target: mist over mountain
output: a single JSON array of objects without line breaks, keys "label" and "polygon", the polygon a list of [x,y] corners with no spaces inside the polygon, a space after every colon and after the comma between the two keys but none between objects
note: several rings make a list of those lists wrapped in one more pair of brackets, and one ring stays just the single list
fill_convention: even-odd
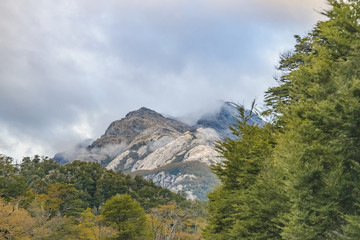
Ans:
[{"label": "mist over mountain", "polygon": [[[219,163],[223,160],[215,150],[214,146],[216,142],[232,135],[229,126],[236,123],[237,105],[225,101],[217,112],[205,114],[192,126],[175,119],[164,116],[150,109],[144,107],[129,113],[123,118],[111,123],[103,135],[94,141],[87,141],[86,144],[81,144],[70,150],[55,155],[54,160],[60,163],[66,163],[74,160],[91,161],[99,162],[108,169],[130,173],[134,175],[139,174],[151,179],[157,184],[175,191],[184,191],[187,197],[193,199],[206,199],[206,194],[211,191],[214,184],[218,183],[218,179],[210,170],[209,165]],[[261,120],[254,114],[251,121],[261,124]]]},{"label": "mist over mountain", "polygon": [[[229,102],[224,102],[220,108],[217,112],[213,113],[204,114],[197,122],[195,126],[196,128],[200,127],[205,128],[211,128],[215,130],[219,135],[221,139],[228,137],[233,137],[229,126],[236,124],[236,116],[238,115],[237,106],[236,104]],[[252,114],[249,124],[263,124],[263,122],[256,114]],[[250,114],[250,110],[246,110],[246,114]]]}]

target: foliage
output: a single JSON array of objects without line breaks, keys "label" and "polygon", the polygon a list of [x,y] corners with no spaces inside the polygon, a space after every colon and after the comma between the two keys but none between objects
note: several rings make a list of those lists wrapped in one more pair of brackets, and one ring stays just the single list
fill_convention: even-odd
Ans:
[{"label": "foliage", "polygon": [[132,199],[130,195],[126,194],[117,194],[110,199],[106,201],[102,213],[105,221],[116,228],[119,231],[114,239],[122,239],[126,240],[137,239],[145,239],[147,234],[146,221],[146,217],[145,212],[143,208],[141,208],[140,204]]},{"label": "foliage", "polygon": [[[35,156],[34,158],[25,157],[19,167],[14,166],[11,159],[4,159],[3,164],[9,167],[7,175],[2,177],[8,181],[4,181],[4,186],[0,188],[0,193],[7,191],[8,199],[13,199],[20,195],[25,195],[27,189],[30,188],[34,194],[45,197],[46,194],[51,198],[56,197],[52,201],[56,201],[57,197],[63,198],[63,204],[58,209],[62,215],[74,216],[87,208],[94,208],[99,210],[106,200],[117,194],[129,194],[140,203],[143,208],[147,211],[161,204],[166,204],[172,200],[179,204],[186,201],[184,197],[154,184],[151,180],[147,180],[140,176],[131,177],[121,172],[115,172],[104,168],[99,163],[91,162],[74,161],[65,165],[60,165],[51,159],[44,157]],[[18,187],[5,187],[9,186],[11,178],[19,180],[14,181]],[[55,191],[55,187],[56,185],[59,191]],[[0,185],[1,183],[1,174],[0,176]]]},{"label": "foliage", "polygon": [[165,205],[161,205],[156,208],[151,209],[151,210],[147,215],[149,231],[152,235],[152,239],[159,240],[174,240],[181,239],[194,240],[203,239],[201,235],[201,231],[204,226],[206,221],[205,216],[202,211],[206,210],[203,205],[203,202],[198,200],[199,201],[191,201],[189,206],[185,207],[181,207],[173,203]]},{"label": "foliage", "polygon": [[19,170],[16,165],[13,164],[13,159],[9,157],[1,155],[0,156],[0,197],[5,198],[8,202],[10,199],[14,199],[19,197],[25,194],[28,188],[23,177],[18,174]]},{"label": "foliage", "polygon": [[31,217],[27,211],[16,206],[10,203],[6,203],[3,199],[0,198],[0,239],[31,239],[31,235],[32,231],[35,221]]},{"label": "foliage", "polygon": [[50,217],[54,217],[59,211],[63,216],[78,216],[82,211],[84,207],[84,203],[79,197],[79,193],[73,185],[69,184],[57,183],[58,184],[53,184],[48,187],[47,194],[40,194],[36,196],[42,204],[43,208],[47,211]]},{"label": "foliage", "polygon": [[[156,185],[151,180],[147,180],[140,176],[132,177],[121,172],[116,172],[106,169],[97,163],[76,161],[62,166],[47,157],[34,156],[33,158],[25,157],[19,165],[15,164],[12,158],[0,156],[0,178],[1,210],[0,228],[1,237],[5,236],[11,239],[37,239],[41,240],[60,239],[114,239],[129,238],[123,235],[138,233],[139,221],[134,225],[134,229],[128,228],[128,232],[119,229],[119,225],[107,225],[109,219],[100,213],[105,209],[105,202],[120,194],[126,194],[132,199],[130,204],[124,207],[123,211],[129,211],[128,207],[133,209],[133,204],[137,205],[141,213],[145,210],[149,213],[160,205],[175,204],[177,209],[182,208],[187,214],[180,221],[190,221],[204,215],[204,203],[186,200],[183,195],[173,193],[169,190]],[[144,234],[137,235],[141,238],[149,238],[151,233],[145,224]],[[181,233],[187,234],[189,230]],[[199,230],[195,233],[199,236]]]},{"label": "foliage", "polygon": [[87,204],[87,207],[91,208],[95,207],[99,207],[103,201],[99,195],[97,195],[98,185],[98,181],[102,176],[106,170],[100,164],[93,162],[85,162],[76,160],[71,163],[72,164],[67,164],[61,167],[60,170],[66,180],[66,183],[73,184],[75,188],[79,191],[79,195],[83,201]]},{"label": "foliage", "polygon": [[226,159],[222,162],[211,167],[213,171],[218,176],[226,188],[233,189],[244,189],[255,183],[256,178],[265,164],[265,160],[271,153],[273,145],[273,141],[272,136],[273,132],[270,124],[260,127],[256,124],[247,124],[252,114],[251,110],[249,114],[245,114],[245,109],[239,105],[238,109],[239,113],[239,117],[237,120],[237,124],[231,127],[232,132],[236,137],[236,139],[228,138],[217,144],[217,151]]},{"label": "foliage", "polygon": [[265,95],[269,109],[265,112],[274,118],[273,122],[262,127],[247,125],[240,108],[241,119],[232,130],[237,135],[237,139],[227,139],[219,144],[219,151],[226,159],[225,164],[214,166],[214,171],[222,181],[222,185],[209,195],[209,223],[203,235],[208,239],[357,239],[360,234],[359,226],[360,206],[360,167],[359,163],[360,135],[360,51],[360,1],[328,0],[329,9],[323,13],[329,19],[318,23],[305,37],[296,36],[297,43],[293,51],[282,54],[279,67],[283,74],[278,80],[280,86],[269,89]]},{"label": "foliage", "polygon": [[36,155],[32,159],[29,157],[24,157],[20,165],[20,174],[25,180],[27,185],[32,189],[34,193],[39,194],[46,193],[48,188],[51,183],[59,182],[63,176],[59,173],[59,165],[54,161],[46,157],[42,158]]},{"label": "foliage", "polygon": [[173,204],[169,205],[164,205],[157,207],[159,208],[152,209],[151,213],[150,213],[149,217],[151,224],[151,228],[153,235],[153,239],[178,239],[179,235],[181,231],[183,216],[182,211]]},{"label": "foliage", "polygon": [[274,167],[271,161],[272,152],[275,145],[274,138],[275,129],[270,123],[263,126],[259,126],[255,123],[248,123],[253,111],[252,109],[247,115],[244,108],[239,106],[239,117],[236,124],[230,129],[237,138],[228,138],[223,141],[218,143],[217,149],[225,159],[223,162],[212,167],[213,170],[221,180],[222,184],[208,195],[209,199],[209,215],[208,224],[205,229],[204,234],[205,238],[210,239],[279,239],[280,229],[276,218],[283,209],[283,195],[278,185],[279,175],[274,171]]},{"label": "foliage", "polygon": [[[313,30],[306,37],[297,39],[298,43],[294,52],[290,55],[282,59],[280,68],[286,70],[282,78],[283,85],[269,90],[268,100],[273,98],[275,109],[283,125],[282,132],[277,138],[278,144],[274,155],[274,159],[285,173],[285,192],[290,201],[289,212],[283,215],[281,219],[284,225],[282,237],[286,239],[298,238],[303,239],[336,239],[347,236],[342,229],[347,229],[347,220],[359,215],[359,160],[359,130],[360,122],[358,117],[360,112],[359,91],[359,40],[358,36],[360,32],[359,17],[360,3],[356,1],[329,1],[331,8],[323,14],[329,17],[327,21],[319,22]],[[279,94],[280,88],[287,89],[285,94]]]}]

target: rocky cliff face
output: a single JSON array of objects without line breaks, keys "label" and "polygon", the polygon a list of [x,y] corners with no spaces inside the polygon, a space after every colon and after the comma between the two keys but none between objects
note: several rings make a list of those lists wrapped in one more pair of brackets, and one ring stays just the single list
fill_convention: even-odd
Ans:
[{"label": "rocky cliff face", "polygon": [[191,127],[185,124],[175,120],[163,117],[162,115],[152,110],[143,107],[136,111],[131,112],[126,115],[126,117],[120,120],[112,122],[102,137],[93,142],[89,147],[89,149],[96,148],[100,148],[109,145],[117,145],[121,144],[130,145],[134,145],[141,141],[145,141],[164,136],[171,136],[181,134],[192,129]]},{"label": "rocky cliff face", "polygon": [[217,133],[211,129],[204,129],[200,128],[192,132],[188,131],[182,134],[177,133],[177,134],[172,133],[172,135],[167,134],[162,136],[157,134],[158,133],[148,135],[147,138],[142,138],[141,142],[131,143],[128,149],[118,156],[107,165],[107,168],[115,170],[135,171],[142,170],[152,170],[171,163],[193,161],[199,161],[210,165],[219,162],[220,158],[217,157],[218,153],[214,150],[213,145],[215,141],[219,140]]},{"label": "rocky cliff face", "polygon": [[184,192],[189,199],[207,199],[206,194],[213,190],[213,186],[219,183],[218,178],[211,171],[208,165],[205,163],[197,161],[188,161],[186,162],[171,163],[162,167],[151,170],[142,170],[131,172],[131,176],[132,175],[140,174],[146,178],[151,179],[157,184],[164,187],[176,192],[180,191]]},{"label": "rocky cliff face", "polygon": [[85,148],[78,148],[70,154],[66,153],[57,154],[54,159],[62,163],[73,160],[96,161],[109,168],[116,171],[120,170],[132,174],[140,174],[160,185],[175,191],[184,191],[188,198],[197,199],[195,198],[205,199],[207,194],[218,181],[216,177],[210,170],[209,166],[223,161],[214,149],[215,142],[225,137],[231,136],[228,126],[235,123],[236,107],[226,102],[217,113],[204,115],[194,127],[173,119],[167,118],[152,110],[144,108],[128,113],[123,119],[112,122],[104,134]]}]

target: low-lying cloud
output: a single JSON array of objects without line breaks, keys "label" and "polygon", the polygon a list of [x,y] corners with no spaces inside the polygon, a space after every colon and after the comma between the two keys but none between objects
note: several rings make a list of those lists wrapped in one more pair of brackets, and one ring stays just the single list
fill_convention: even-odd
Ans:
[{"label": "low-lying cloud", "polygon": [[303,34],[312,27],[321,16],[313,10],[321,10],[326,6],[323,1],[249,0],[244,1],[226,0],[194,1],[166,0],[134,1],[115,0],[99,1],[92,0],[60,1],[32,0],[0,1],[0,152],[19,158],[36,153],[51,156],[86,138],[97,138],[103,133],[110,122],[124,116],[127,112],[145,106],[174,117],[185,116],[195,112],[203,112],[217,104],[218,99],[229,100],[246,104],[256,98],[261,101],[263,93],[269,86],[274,85],[272,78],[279,54],[293,45],[292,34]]}]

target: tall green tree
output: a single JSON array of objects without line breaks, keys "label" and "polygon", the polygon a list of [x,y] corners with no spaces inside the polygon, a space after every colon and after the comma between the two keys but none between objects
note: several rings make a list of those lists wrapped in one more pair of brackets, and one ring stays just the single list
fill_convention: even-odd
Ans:
[{"label": "tall green tree", "polygon": [[287,239],[346,239],[350,233],[354,236],[354,221],[360,212],[359,203],[360,170],[359,166],[360,122],[359,116],[360,112],[360,56],[359,52],[360,38],[360,3],[356,1],[329,0],[330,9],[323,13],[329,20],[319,22],[313,30],[305,37],[297,37],[297,43],[294,52],[283,56],[280,66],[284,73],[280,80],[282,86],[268,90],[268,102],[278,116],[282,126],[281,133],[276,136],[277,144],[274,155],[274,161],[285,174],[284,183],[286,195],[289,200],[289,211],[282,216],[283,227],[282,238]]},{"label": "tall green tree", "polygon": [[284,207],[282,193],[278,192],[278,187],[275,182],[278,178],[276,174],[272,169],[273,165],[271,158],[274,145],[274,136],[275,130],[271,124],[265,124],[263,127],[253,123],[248,123],[253,113],[246,114],[244,107],[239,107],[239,118],[236,124],[231,129],[236,138],[228,138],[218,144],[217,149],[225,159],[223,162],[211,168],[221,180],[221,185],[213,192],[208,195],[209,199],[209,215],[208,224],[204,232],[205,239],[280,239],[280,233],[279,222],[275,219]]},{"label": "tall green tree", "polygon": [[[239,128],[239,138],[232,141],[228,140],[221,144],[220,151],[226,159],[223,165],[213,168],[222,181],[222,185],[210,195],[210,213],[209,224],[204,234],[206,239],[357,239],[360,234],[359,220],[360,208],[360,117],[360,1],[328,0],[329,9],[323,13],[329,19],[318,23],[310,33],[303,37],[296,36],[297,43],[294,50],[281,56],[279,69],[283,71],[283,75],[278,79],[280,86],[272,88],[266,93],[270,113],[275,116],[273,138],[274,144],[262,144],[266,138],[259,137],[266,127],[253,131],[248,135],[244,134],[249,127]],[[252,144],[246,145],[246,141]]]},{"label": "tall green tree", "polygon": [[144,209],[140,205],[137,201],[133,200],[130,195],[126,194],[117,194],[110,199],[106,201],[106,202],[103,208],[102,213],[104,220],[116,228],[119,231],[114,239],[125,240],[135,240],[146,239],[147,233],[146,217]]}]

